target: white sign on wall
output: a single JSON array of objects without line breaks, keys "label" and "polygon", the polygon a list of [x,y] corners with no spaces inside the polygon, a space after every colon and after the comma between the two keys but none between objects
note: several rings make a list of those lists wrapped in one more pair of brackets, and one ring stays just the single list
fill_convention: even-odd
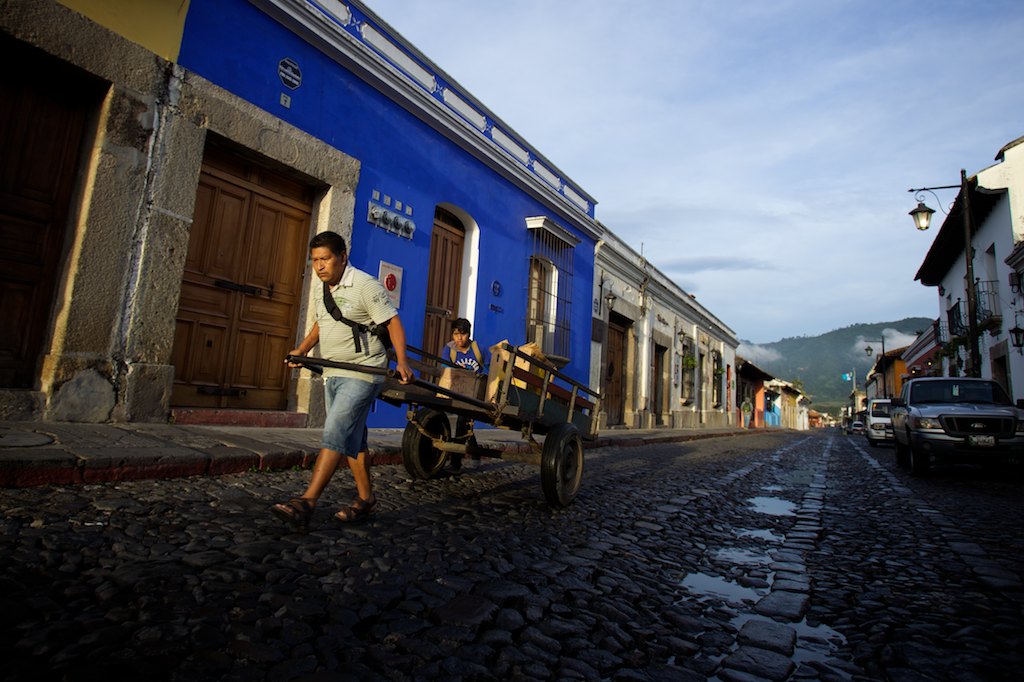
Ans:
[{"label": "white sign on wall", "polygon": [[400,308],[403,268],[383,261],[381,261],[379,267],[378,279],[384,286],[388,293],[390,299],[396,310]]}]

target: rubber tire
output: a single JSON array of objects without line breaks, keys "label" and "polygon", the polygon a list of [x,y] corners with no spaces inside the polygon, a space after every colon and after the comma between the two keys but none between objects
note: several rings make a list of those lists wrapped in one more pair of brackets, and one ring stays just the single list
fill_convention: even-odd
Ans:
[{"label": "rubber tire", "polygon": [[909,468],[912,475],[920,477],[926,476],[929,472],[931,467],[929,455],[916,448],[909,447]]},{"label": "rubber tire", "polygon": [[[898,439],[894,439],[895,455],[896,464],[901,468],[905,469],[909,467],[909,446],[901,444]],[[909,435],[908,437],[908,443],[909,441]]]},{"label": "rubber tire", "polygon": [[[448,459],[447,453],[434,447],[432,439],[423,434],[413,421],[409,421],[404,429],[401,446],[403,463],[407,472],[415,479],[427,480],[436,477],[443,469]],[[426,408],[417,411],[415,419],[428,434],[445,441],[451,440],[451,428],[448,417],[445,413]]]},{"label": "rubber tire", "polygon": [[561,423],[554,426],[546,435],[542,450],[541,463],[541,482],[544,495],[549,505],[558,508],[563,508],[571,504],[581,486],[583,473],[583,450],[582,441],[576,427],[569,423]]}]

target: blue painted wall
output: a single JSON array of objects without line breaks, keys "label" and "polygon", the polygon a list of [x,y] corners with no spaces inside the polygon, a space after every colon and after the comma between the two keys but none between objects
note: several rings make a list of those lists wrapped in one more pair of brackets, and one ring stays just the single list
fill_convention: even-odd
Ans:
[{"label": "blue painted wall", "polygon": [[[563,370],[579,382],[588,382],[591,323],[590,303],[594,264],[594,241],[558,218],[554,210],[526,193],[245,0],[191,0],[179,60],[182,66],[361,161],[350,260],[352,264],[376,276],[381,259],[404,268],[400,314],[412,345],[419,345],[422,334],[433,210],[438,203],[455,204],[474,218],[480,229],[480,269],[473,335],[483,346],[506,338],[515,343],[524,342],[529,259],[533,245],[524,218],[546,214],[582,240],[575,250],[571,322],[571,364]],[[412,242],[367,223],[365,211],[373,189],[413,206],[417,229]],[[277,77],[278,62],[287,56],[300,65],[303,84],[296,90],[287,90]],[[369,426],[404,426],[404,409],[379,403]],[[500,280],[503,290],[500,297],[493,296],[490,282]],[[280,105],[281,92],[291,95],[290,109]]]}]

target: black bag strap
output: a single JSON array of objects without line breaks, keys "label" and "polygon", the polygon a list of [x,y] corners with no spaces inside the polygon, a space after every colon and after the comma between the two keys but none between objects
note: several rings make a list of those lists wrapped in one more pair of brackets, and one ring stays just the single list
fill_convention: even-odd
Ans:
[{"label": "black bag strap", "polygon": [[368,331],[369,327],[355,322],[343,316],[335,301],[331,292],[328,284],[325,280],[323,283],[323,296],[324,304],[328,312],[334,319],[347,325],[352,329],[353,338],[356,352],[361,354],[362,350],[360,335]]}]

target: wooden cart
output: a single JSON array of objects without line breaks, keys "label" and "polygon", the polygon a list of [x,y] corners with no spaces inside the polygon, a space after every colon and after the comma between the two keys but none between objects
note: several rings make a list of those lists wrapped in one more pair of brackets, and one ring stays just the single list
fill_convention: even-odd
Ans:
[{"label": "wooden cart", "polygon": [[[505,342],[492,348],[491,372],[473,395],[440,385],[437,381],[445,367],[454,367],[449,361],[414,348],[408,349],[421,359],[412,363],[421,377],[408,384],[401,384],[394,369],[377,369],[307,357],[289,357],[292,361],[316,370],[322,367],[338,367],[383,375],[387,378],[380,398],[392,404],[409,406],[401,446],[404,467],[416,479],[429,479],[439,476],[452,453],[507,459],[540,465],[541,487],[546,500],[552,507],[566,507],[572,502],[581,485],[583,472],[583,440],[596,438],[600,395],[568,377],[546,362]],[[529,452],[509,452],[477,445],[471,428],[464,434],[453,435],[449,415],[456,415],[504,429],[518,430],[531,446]],[[544,436],[543,445],[534,436]]]}]

